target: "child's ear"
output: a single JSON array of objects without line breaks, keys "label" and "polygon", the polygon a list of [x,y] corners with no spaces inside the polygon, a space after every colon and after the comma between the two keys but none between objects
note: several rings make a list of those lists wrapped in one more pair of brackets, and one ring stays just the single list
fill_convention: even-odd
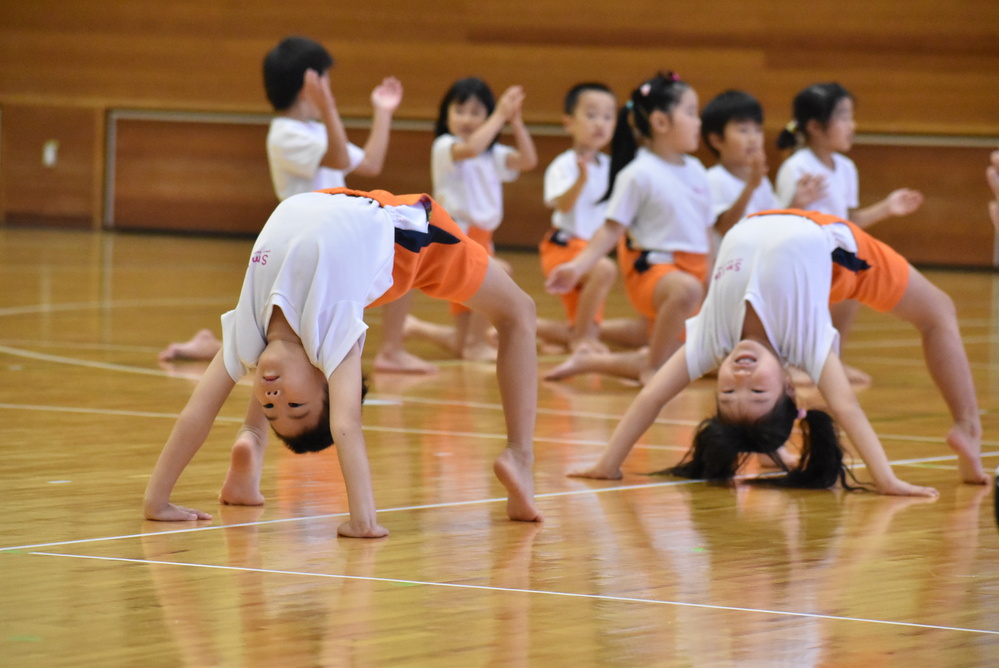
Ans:
[{"label": "child's ear", "polygon": [[724,137],[720,134],[715,132],[711,132],[707,134],[707,142],[710,147],[720,154],[721,152],[721,148],[724,142]]},{"label": "child's ear", "polygon": [[806,124],[804,130],[806,139],[824,133],[827,127],[816,119],[811,119]]},{"label": "child's ear", "polygon": [[567,114],[563,114],[562,121],[563,127],[567,133],[571,132],[572,123],[574,116]]},{"label": "child's ear", "polygon": [[655,109],[649,116],[649,123],[652,130],[657,132],[664,133],[669,131],[672,125],[672,122],[669,114],[659,109]]}]

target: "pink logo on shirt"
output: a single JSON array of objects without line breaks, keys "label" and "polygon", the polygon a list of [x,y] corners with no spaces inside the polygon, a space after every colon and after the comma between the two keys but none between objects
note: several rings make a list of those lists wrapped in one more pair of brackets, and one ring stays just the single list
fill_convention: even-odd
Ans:
[{"label": "pink logo on shirt", "polygon": [[258,263],[262,266],[266,266],[268,257],[270,250],[258,251],[254,253],[251,258],[251,263]]},{"label": "pink logo on shirt", "polygon": [[723,275],[730,272],[737,272],[741,270],[741,266],[742,258],[738,258],[730,261],[722,265],[717,267],[714,276],[714,280],[718,280]]}]

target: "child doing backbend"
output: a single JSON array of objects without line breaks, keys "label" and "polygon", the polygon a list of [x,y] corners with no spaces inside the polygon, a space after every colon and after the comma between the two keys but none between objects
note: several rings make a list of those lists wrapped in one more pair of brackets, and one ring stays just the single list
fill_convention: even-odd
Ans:
[{"label": "child doing backbend", "polygon": [[779,449],[786,443],[798,419],[807,438],[799,461],[784,480],[785,485],[826,488],[846,479],[835,424],[824,410],[801,411],[795,404],[794,386],[784,368],[789,363],[804,369],[815,382],[833,417],[844,430],[866,464],[876,490],[882,494],[935,496],[937,491],[900,481],[892,470],[880,442],[853,393],[837,353],[838,335],[831,321],[828,303],[852,298],[911,322],[920,332],[928,368],[952,415],[953,424],[945,440],[957,455],[961,480],[979,485],[988,482],[980,460],[981,424],[969,365],[960,336],[952,300],[890,248],[854,225],[837,217],[789,209],[752,215],[735,225],[723,239],[708,292],[700,313],[688,321],[686,342],[643,388],[613,433],[607,449],[596,466],[570,475],[609,479],[621,478],[621,463],[664,406],[693,380],[717,368],[717,415],[700,424],[691,451],[672,472],[690,477],[723,480],[733,478],[745,453],[766,453],[787,470]]},{"label": "child doing backbend", "polygon": [[174,505],[169,499],[178,477],[204,442],[216,416],[238,380],[248,371],[253,374],[253,391],[243,426],[232,450],[230,468],[218,499],[224,504],[261,505],[260,481],[268,423],[295,453],[323,450],[335,441],[348,495],[350,518],[337,531],[347,537],[380,537],[389,533],[377,523],[372,485],[361,426],[362,377],[361,353],[365,338],[364,309],[386,303],[417,287],[432,297],[464,303],[487,317],[498,333],[497,374],[508,432],[508,445],[494,463],[494,471],[509,492],[507,514],[513,520],[538,521],[542,518],[533,501],[532,465],[537,383],[534,303],[479,245],[470,241],[437,203],[425,195],[394,196],[383,191],[363,192],[338,189],[292,196],[277,207],[255,242],[237,307],[222,317],[223,347],[210,364],[171,433],[149,481],[144,500],[145,517],[156,520],[211,519],[207,513]]},{"label": "child doing backbend", "polygon": [[[492,235],[503,220],[502,183],[516,180],[521,172],[533,169],[537,162],[536,149],[521,115],[525,93],[519,85],[506,89],[497,103],[489,86],[482,79],[472,77],[456,81],[441,100],[435,132],[436,137],[431,150],[431,164],[435,198],[469,237],[494,254]],[[454,327],[441,326],[411,318],[407,321],[407,335],[430,339],[446,348],[459,358],[478,361],[494,360],[496,354],[488,339],[488,321],[457,303],[452,303],[451,312],[454,317]],[[497,142],[498,136],[507,123],[513,132],[514,148]]]},{"label": "child doing backbend", "polygon": [[578,352],[544,376],[556,380],[591,371],[646,381],[679,346],[684,320],[695,312],[703,296],[710,247],[709,230],[713,222],[710,194],[705,169],[698,159],[688,154],[698,148],[699,136],[698,98],[694,90],[674,74],[659,75],[639,85],[619,112],[612,148],[610,186],[606,220],[576,258],[553,269],[545,285],[548,290],[559,295],[570,291],[593,266],[616,246],[628,298],[642,317],[646,331],[651,330],[648,347],[639,351],[618,353]]},{"label": "child doing backbend", "polygon": [[[781,165],[778,171],[776,187],[780,207],[791,207],[796,184],[805,175],[821,178],[824,184],[823,194],[803,208],[837,216],[852,221],[863,229],[891,216],[904,216],[915,212],[922,204],[923,196],[919,191],[903,188],[892,191],[886,198],[870,206],[859,208],[859,180],[856,165],[845,155],[852,147],[856,125],[854,118],[854,99],[844,87],[837,83],[819,83],[808,87],[798,93],[793,102],[793,119],[777,138],[779,149],[796,149]],[[835,306],[832,311],[834,324],[845,341],[859,306],[855,301],[847,301]],[[871,378],[859,370],[847,369],[854,382],[867,383]]]}]

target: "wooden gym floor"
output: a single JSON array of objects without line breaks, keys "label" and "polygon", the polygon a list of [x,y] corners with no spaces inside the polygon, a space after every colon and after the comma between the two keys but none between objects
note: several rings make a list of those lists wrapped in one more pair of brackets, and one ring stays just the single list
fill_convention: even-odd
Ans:
[{"label": "wooden gym floor", "polygon": [[[941,490],[936,502],[853,493],[717,487],[644,475],[678,460],[696,422],[710,411],[710,382],[700,381],[669,406],[626,463],[623,481],[597,482],[565,478],[565,471],[595,459],[637,389],[614,379],[584,377],[540,386],[536,479],[543,526],[506,521],[503,494],[490,469],[505,436],[491,367],[447,361],[438,350],[413,344],[411,351],[441,361],[440,374],[423,378],[375,375],[364,419],[381,523],[392,532],[386,540],[364,541],[336,537],[347,503],[334,452],[298,457],[273,444],[266,457],[261,508],[219,507],[215,499],[248,391],[239,385],[206,445],[179,481],[173,500],[213,513],[212,522],[167,524],[143,521],[140,502],[149,472],[199,370],[196,363],[161,369],[155,355],[165,344],[217,324],[219,314],[235,304],[250,241],[0,228],[0,613],[0,664],[7,666],[633,666],[986,666],[999,657],[999,543],[990,488],[959,485],[951,452],[942,443],[949,418],[922,365],[918,339],[907,326],[870,311],[862,312],[844,355],[875,378],[860,397],[900,477]],[[956,299],[978,390],[985,427],[984,462],[991,471],[999,462],[999,277],[993,273],[928,273]],[[505,254],[544,315],[558,316],[558,302],[542,292],[535,255]],[[423,317],[446,322],[446,308],[420,296],[415,311]],[[378,312],[374,312],[366,358],[378,347]],[[630,313],[618,289],[610,315]]]}]

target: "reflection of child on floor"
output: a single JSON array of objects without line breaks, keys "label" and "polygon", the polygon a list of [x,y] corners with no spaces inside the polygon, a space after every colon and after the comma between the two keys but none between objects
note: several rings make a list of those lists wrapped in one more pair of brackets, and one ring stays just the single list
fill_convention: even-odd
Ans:
[{"label": "reflection of child on floor", "polygon": [[207,513],[174,505],[169,498],[180,475],[204,442],[215,419],[238,379],[249,371],[253,376],[253,390],[243,427],[232,450],[231,465],[219,498],[223,504],[258,505],[264,502],[259,489],[268,423],[295,453],[320,451],[335,442],[348,496],[350,519],[337,530],[342,536],[379,537],[389,533],[378,524],[361,420],[363,388],[360,359],[365,337],[364,309],[388,302],[417,287],[432,297],[463,303],[486,316],[498,333],[497,374],[508,431],[507,446],[494,463],[494,471],[508,491],[507,514],[513,520],[538,521],[542,518],[533,501],[533,443],[537,396],[534,303],[480,246],[470,241],[442,208],[426,195],[393,196],[383,191],[368,193],[338,189],[295,196],[280,204],[262,230],[252,252],[238,305],[222,317],[223,347],[210,364],[173,429],[147,485],[143,512],[148,519],[173,520],[211,519]]}]

